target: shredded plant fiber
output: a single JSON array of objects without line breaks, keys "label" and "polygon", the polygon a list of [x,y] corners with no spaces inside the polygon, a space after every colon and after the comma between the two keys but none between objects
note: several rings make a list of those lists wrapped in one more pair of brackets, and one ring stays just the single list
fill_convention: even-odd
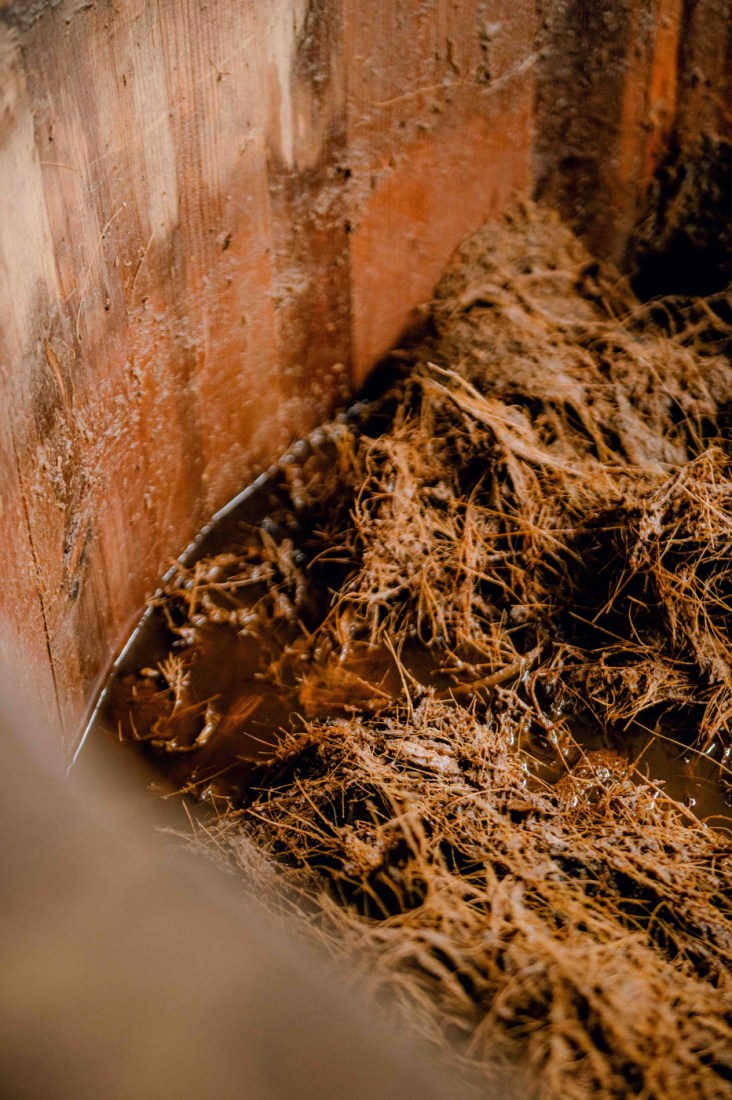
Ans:
[{"label": "shredded plant fiber", "polygon": [[[290,906],[333,950],[361,960],[362,971],[420,1027],[476,1073],[517,1061],[528,1067],[537,1096],[726,1098],[732,1089],[732,847],[727,833],[705,826],[622,746],[626,730],[646,728],[649,742],[671,734],[692,760],[704,753],[715,757],[723,789],[732,743],[732,383],[730,295],[640,303],[614,269],[596,263],[551,213],[525,205],[460,248],[436,292],[430,334],[392,359],[396,377],[386,394],[318,432],[306,453],[281,465],[288,500],[235,549],[179,570],[158,601],[180,641],[176,661],[194,661],[197,633],[216,622],[258,642],[262,677],[299,715],[268,760],[254,764],[246,793],[217,789],[229,808],[207,837],[256,879],[265,873],[287,887]],[[168,681],[170,708],[145,735],[166,752],[191,751],[202,744],[200,729],[182,737],[174,719],[182,700]]]}]

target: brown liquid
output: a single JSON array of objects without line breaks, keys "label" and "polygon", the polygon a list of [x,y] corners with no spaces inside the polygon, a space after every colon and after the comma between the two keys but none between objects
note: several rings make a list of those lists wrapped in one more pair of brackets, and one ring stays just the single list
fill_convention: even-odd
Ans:
[{"label": "brown liquid", "polygon": [[[136,742],[144,756],[154,763],[160,791],[188,790],[205,799],[224,792],[233,799],[245,785],[253,761],[268,754],[283,729],[291,725],[293,698],[259,678],[260,665],[256,641],[226,624],[203,624],[196,629],[191,644],[185,647],[168,625],[163,610],[154,604],[148,608],[116,663],[92,721],[91,736],[101,730],[116,734],[123,742]],[[259,479],[210,522],[179,560],[186,567],[207,556],[220,553],[241,542],[241,530],[258,524],[283,501],[276,469]],[[160,751],[160,746],[147,739],[155,720],[171,712],[170,693],[159,667],[176,652],[184,654],[188,681],[183,704],[175,716],[176,740],[181,747],[199,735],[199,746],[189,752]],[[201,744],[200,730],[206,727],[207,719],[214,732]],[[246,597],[253,604],[260,593],[252,590]]]},{"label": "brown liquid", "polygon": [[[268,756],[284,730],[298,728],[298,699],[295,688],[276,686],[263,676],[259,642],[228,623],[201,622],[183,639],[170,629],[163,610],[154,604],[146,613],[115,665],[92,724],[93,736],[114,733],[123,741],[136,743],[158,772],[156,787],[161,792],[186,791],[207,802],[220,798],[236,802],[246,791],[255,764]],[[603,731],[598,724],[576,716],[569,721],[570,737],[558,722],[556,732],[529,731],[520,746],[534,757],[537,778],[556,784],[589,753],[591,762],[600,760],[637,762],[637,774],[657,784],[670,797],[685,804],[697,817],[717,827],[729,828],[732,823],[732,799],[727,781],[732,776],[717,746],[705,754],[685,744],[683,732],[662,726],[653,730],[637,724],[619,731]],[[215,517],[179,561],[188,567],[205,557],[232,551],[240,554],[250,532],[284,505],[287,495],[282,461]],[[370,650],[349,659],[350,668],[385,697],[398,698],[403,683],[391,653]],[[446,694],[451,682],[424,648],[414,645],[399,655],[403,668],[421,684]],[[177,705],[162,671],[171,654],[184,655],[186,680]],[[253,607],[266,588],[263,584],[231,593],[232,607]],[[345,703],[308,716],[325,718],[349,710]],[[156,721],[166,723],[168,741],[152,736]],[[276,646],[287,641],[279,626]]]}]

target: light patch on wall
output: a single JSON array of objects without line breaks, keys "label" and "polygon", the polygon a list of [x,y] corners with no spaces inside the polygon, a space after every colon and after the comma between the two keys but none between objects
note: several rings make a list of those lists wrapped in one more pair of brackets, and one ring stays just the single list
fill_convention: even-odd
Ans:
[{"label": "light patch on wall", "polygon": [[[13,301],[13,308],[5,316],[2,336],[8,355],[6,362],[9,366],[38,328],[38,286],[46,287],[51,301],[58,296],[52,238],[48,221],[41,168],[35,141],[32,115],[24,101],[25,85],[18,54],[2,71],[3,155],[3,186],[0,192],[0,293],[5,301]],[[5,52],[0,43],[0,57]]]},{"label": "light patch on wall", "polygon": [[295,168],[296,150],[295,117],[293,106],[293,76],[296,60],[297,43],[305,21],[309,0],[279,0],[271,8],[269,15],[267,41],[270,67],[276,75],[279,142],[281,158],[288,169]]}]

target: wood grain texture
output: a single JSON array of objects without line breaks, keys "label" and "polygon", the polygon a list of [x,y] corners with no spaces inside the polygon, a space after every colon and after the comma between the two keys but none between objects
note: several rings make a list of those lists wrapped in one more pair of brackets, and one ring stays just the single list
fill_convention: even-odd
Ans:
[{"label": "wood grain texture", "polygon": [[626,0],[600,5],[578,0],[279,0],[233,3],[229,0],[3,0],[0,4],[0,365],[2,529],[9,552],[0,615],[2,644],[23,653],[28,675],[71,749],[101,677],[156,580],[215,509],[358,387],[374,364],[416,320],[450,254],[465,234],[535,185],[605,253],[618,256],[643,205],[646,186],[673,141],[729,125],[730,0]]},{"label": "wood grain texture", "polygon": [[523,0],[504,0],[350,5],[346,49],[349,65],[349,187],[353,296],[353,364],[358,383],[419,314],[413,311],[428,300],[443,268],[459,240],[505,206],[513,195],[530,191],[534,49],[534,5]]}]

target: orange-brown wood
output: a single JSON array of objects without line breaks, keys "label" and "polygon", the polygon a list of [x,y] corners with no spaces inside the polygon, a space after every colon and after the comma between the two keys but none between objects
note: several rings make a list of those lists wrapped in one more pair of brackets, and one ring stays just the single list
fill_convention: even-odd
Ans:
[{"label": "orange-brown wood", "polygon": [[446,260],[463,237],[505,206],[514,193],[528,193],[531,184],[533,74],[536,62],[534,5],[523,0],[468,0],[464,3],[433,3],[353,5],[347,25],[346,52],[349,59],[349,224],[351,229],[353,360],[356,381],[361,382],[373,365],[399,337],[402,331],[420,317],[413,312],[429,300]]},{"label": "orange-brown wood", "polygon": [[18,655],[50,718],[72,748],[99,680],[155,581],[213,511],[361,384],[376,361],[422,314],[441,269],[461,238],[512,198],[538,189],[605,254],[619,257],[646,200],[647,187],[673,141],[692,146],[702,131],[730,132],[730,0],[631,0],[597,5],[586,0],[376,0],[273,0],[265,4],[210,0],[0,0],[0,522],[7,558],[0,605],[0,645]]}]

